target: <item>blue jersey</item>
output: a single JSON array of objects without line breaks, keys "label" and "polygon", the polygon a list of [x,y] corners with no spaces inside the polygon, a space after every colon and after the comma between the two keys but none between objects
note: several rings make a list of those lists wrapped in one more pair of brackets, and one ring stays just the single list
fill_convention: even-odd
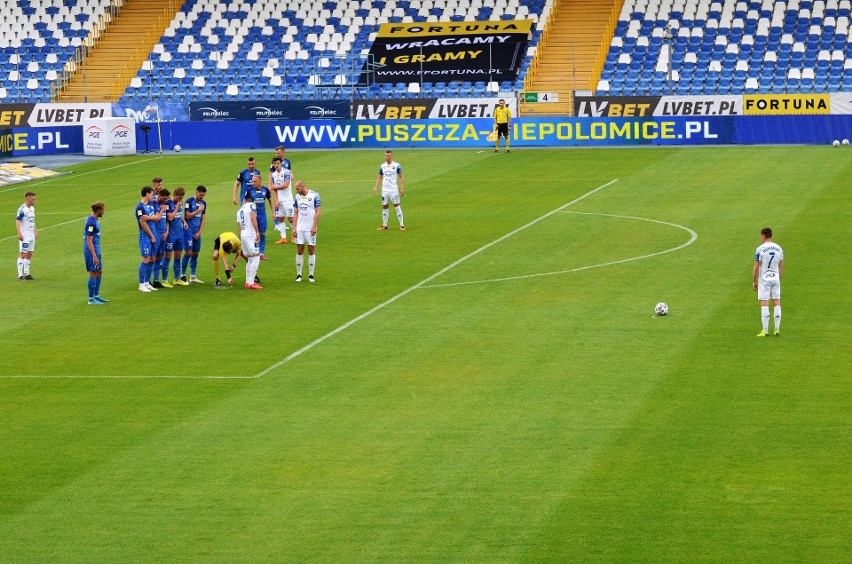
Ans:
[{"label": "blue jersey", "polygon": [[169,223],[169,240],[173,240],[179,236],[182,238],[184,232],[183,221],[183,207],[178,205],[171,199],[167,203],[168,207],[167,212],[169,214],[176,212],[173,218]]},{"label": "blue jersey", "polygon": [[256,214],[258,218],[265,218],[266,212],[266,204],[264,199],[271,201],[271,192],[267,186],[261,186],[260,189],[255,190],[253,186],[248,190],[248,194],[254,202],[256,207]]},{"label": "blue jersey", "polygon": [[[289,159],[284,158],[283,160],[282,158],[282,170],[291,170],[291,164],[289,160]],[[274,166],[270,166],[269,172],[274,172],[275,170]]]},{"label": "blue jersey", "polygon": [[[167,218],[165,213],[163,213],[160,219],[155,224],[156,229],[152,229],[152,232],[156,235],[158,239],[164,234],[166,230]],[[151,204],[155,214],[160,212],[160,210],[165,206],[154,200],[151,203]]]},{"label": "blue jersey", "polygon": [[[142,216],[153,216],[155,213],[152,204],[149,203],[139,202],[136,207],[136,218],[140,236],[148,236],[144,230],[142,224]],[[148,227],[156,238],[156,220],[147,220]]]},{"label": "blue jersey", "polygon": [[[200,230],[202,218],[206,213],[206,202],[203,202],[203,210],[202,212],[187,220],[188,230],[194,234]],[[184,202],[184,217],[187,217],[189,213],[195,212],[200,207],[198,201],[193,197],[191,197]]]},{"label": "blue jersey", "polygon": [[84,228],[84,255],[91,256],[91,253],[88,245],[87,238],[92,236],[92,241],[96,254],[100,257],[100,228],[99,221],[93,216],[89,216],[86,220]]},{"label": "blue jersey", "polygon": [[240,201],[244,200],[245,195],[248,190],[252,187],[252,178],[255,176],[260,176],[260,172],[256,169],[253,171],[251,171],[247,168],[241,171],[236,179],[241,183],[242,187],[240,193]]}]

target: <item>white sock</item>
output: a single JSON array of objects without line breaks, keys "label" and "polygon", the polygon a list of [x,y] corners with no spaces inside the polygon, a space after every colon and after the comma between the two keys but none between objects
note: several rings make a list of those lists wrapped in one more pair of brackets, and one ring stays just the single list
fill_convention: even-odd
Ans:
[{"label": "white sock", "polygon": [[382,214],[382,225],[386,227],[388,225],[389,213],[389,209],[384,209],[383,207]]},{"label": "white sock", "polygon": [[296,258],[296,265],[297,275],[301,276],[303,268],[303,255],[298,255],[297,253]]},{"label": "white sock", "polygon": [[781,319],[781,306],[777,304],[774,308],[774,323],[775,331],[780,331]]},{"label": "white sock", "polygon": [[316,260],[316,255],[309,255],[309,261],[308,259],[309,269],[309,276],[313,276],[315,268]]},{"label": "white sock", "polygon": [[403,213],[401,209],[401,206],[397,206],[396,209],[396,213],[399,223],[400,227],[404,225],[403,217]]},{"label": "white sock", "polygon": [[246,261],[246,265],[245,269],[246,273],[246,279],[245,284],[249,284],[253,283],[254,277],[254,273],[252,272],[253,260],[252,262],[253,257],[249,257]]},{"label": "white sock", "polygon": [[251,282],[254,283],[256,282],[256,275],[259,269],[260,259],[259,255],[252,257],[252,265]]},{"label": "white sock", "polygon": [[29,275],[30,266],[30,262],[32,262],[28,259],[24,259],[22,260],[23,264],[23,275],[25,276]]},{"label": "white sock", "polygon": [[764,332],[768,332],[769,328],[769,321],[770,315],[768,306],[761,306],[762,327]]},{"label": "white sock", "polygon": [[18,277],[24,276],[23,271],[23,260],[25,260],[19,257],[17,261]]}]

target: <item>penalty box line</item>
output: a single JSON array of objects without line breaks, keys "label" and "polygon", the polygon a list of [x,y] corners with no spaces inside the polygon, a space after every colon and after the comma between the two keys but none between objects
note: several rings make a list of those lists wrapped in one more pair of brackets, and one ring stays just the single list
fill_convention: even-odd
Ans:
[{"label": "penalty box line", "polygon": [[257,373],[250,376],[188,376],[170,375],[152,376],[136,375],[120,376],[116,375],[108,376],[82,375],[78,376],[68,375],[0,375],[0,379],[121,379],[233,379],[238,380],[259,379],[302,355],[328,339],[340,333],[353,325],[392,304],[473,257],[519,233],[608,187],[616,183],[619,179],[614,179],[602,185],[506,234],[460,258],[432,275],[417,283],[313,341]]}]

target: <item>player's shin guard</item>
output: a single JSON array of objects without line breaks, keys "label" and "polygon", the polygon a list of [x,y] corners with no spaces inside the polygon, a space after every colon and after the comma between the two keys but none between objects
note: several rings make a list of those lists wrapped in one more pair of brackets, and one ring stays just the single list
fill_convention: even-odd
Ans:
[{"label": "player's shin guard", "polygon": [[171,258],[167,257],[163,260],[161,269],[162,279],[167,282],[168,279],[168,275]]},{"label": "player's shin guard", "polygon": [[316,255],[309,255],[308,261],[309,269],[309,275],[312,276],[314,275],[315,266],[316,262]]},{"label": "player's shin guard", "polygon": [[762,326],[764,332],[768,332],[770,315],[768,306],[762,306],[761,309]]},{"label": "player's shin guard", "polygon": [[389,216],[389,209],[384,209],[383,207],[382,216],[382,225],[387,228]]},{"label": "player's shin guard", "polygon": [[780,331],[781,319],[781,306],[777,304],[774,308],[774,328],[776,332]]},{"label": "player's shin guard", "polygon": [[30,272],[30,260],[28,259],[24,259],[22,260],[23,264],[23,274],[24,276],[28,276]]},{"label": "player's shin guard", "polygon": [[102,278],[102,276],[98,276],[94,278],[95,282],[95,296],[100,296],[100,290]]},{"label": "player's shin guard", "polygon": [[190,261],[190,271],[192,276],[195,276],[197,268],[198,257],[197,254],[195,254],[191,256]]},{"label": "player's shin guard", "polygon": [[214,260],[213,263],[213,268],[216,280],[220,280],[220,261],[218,260]]},{"label": "player's shin guard", "polygon": [[23,260],[25,259],[18,258],[17,263],[17,268],[19,278],[24,276],[23,271]]},{"label": "player's shin guard", "polygon": [[404,226],[403,213],[401,209],[401,206],[398,206],[394,209],[396,209],[396,213],[398,220],[400,226]]},{"label": "player's shin guard", "polygon": [[148,267],[148,263],[144,262],[141,262],[139,267],[138,274],[139,283],[142,284],[147,281]]},{"label": "player's shin guard", "polygon": [[301,276],[303,268],[303,255],[296,255],[296,265],[297,275]]},{"label": "player's shin guard", "polygon": [[182,257],[181,264],[181,271],[182,275],[186,275],[188,271],[188,268],[191,257],[188,252]]},{"label": "player's shin guard", "polygon": [[181,258],[177,257],[174,257],[173,262],[173,272],[175,281],[179,280],[181,276]]},{"label": "player's shin guard", "polygon": [[266,243],[266,237],[265,233],[261,234],[260,238],[259,247],[261,255],[265,255]]},{"label": "player's shin guard", "polygon": [[89,299],[94,298],[97,294],[97,282],[98,278],[90,277],[88,280],[88,295]]}]

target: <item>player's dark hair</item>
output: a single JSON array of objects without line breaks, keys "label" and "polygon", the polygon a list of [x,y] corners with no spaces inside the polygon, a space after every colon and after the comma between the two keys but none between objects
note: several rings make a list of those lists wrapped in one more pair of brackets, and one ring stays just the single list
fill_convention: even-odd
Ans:
[{"label": "player's dark hair", "polygon": [[276,151],[280,149],[281,150],[285,150],[285,147],[282,145],[280,145],[275,148]]},{"label": "player's dark hair", "polygon": [[144,186],[141,190],[141,194],[144,198],[147,194],[153,193],[153,188],[150,186]]},{"label": "player's dark hair", "polygon": [[255,161],[254,157],[249,157],[247,160],[247,162],[255,162]]},{"label": "player's dark hair", "polygon": [[202,185],[198,185],[196,189],[197,192],[206,193],[207,191],[206,187]]},{"label": "player's dark hair", "polygon": [[185,195],[185,191],[183,187],[177,186],[174,190],[174,195],[179,197],[183,197]]},{"label": "player's dark hair", "polygon": [[159,190],[158,195],[160,196],[169,197],[170,195],[170,191],[168,190],[169,189],[163,188]]},{"label": "player's dark hair", "polygon": [[160,183],[164,180],[160,177],[155,177],[152,179],[152,183]]},{"label": "player's dark hair", "polygon": [[36,196],[36,193],[32,191],[29,191],[25,193],[25,197]]},{"label": "player's dark hair", "polygon": [[277,162],[279,163],[283,163],[283,161],[282,159],[278,157],[274,157],[272,160],[272,162],[273,164]]},{"label": "player's dark hair", "polygon": [[772,229],[768,227],[766,227],[761,230],[761,234],[767,238],[772,238]]},{"label": "player's dark hair", "polygon": [[92,211],[95,212],[104,210],[105,206],[106,205],[102,202],[99,201],[94,203],[91,206]]},{"label": "player's dark hair", "polygon": [[222,250],[226,253],[230,253],[233,251],[233,247],[231,242],[230,241],[226,241],[226,242],[222,244]]}]

